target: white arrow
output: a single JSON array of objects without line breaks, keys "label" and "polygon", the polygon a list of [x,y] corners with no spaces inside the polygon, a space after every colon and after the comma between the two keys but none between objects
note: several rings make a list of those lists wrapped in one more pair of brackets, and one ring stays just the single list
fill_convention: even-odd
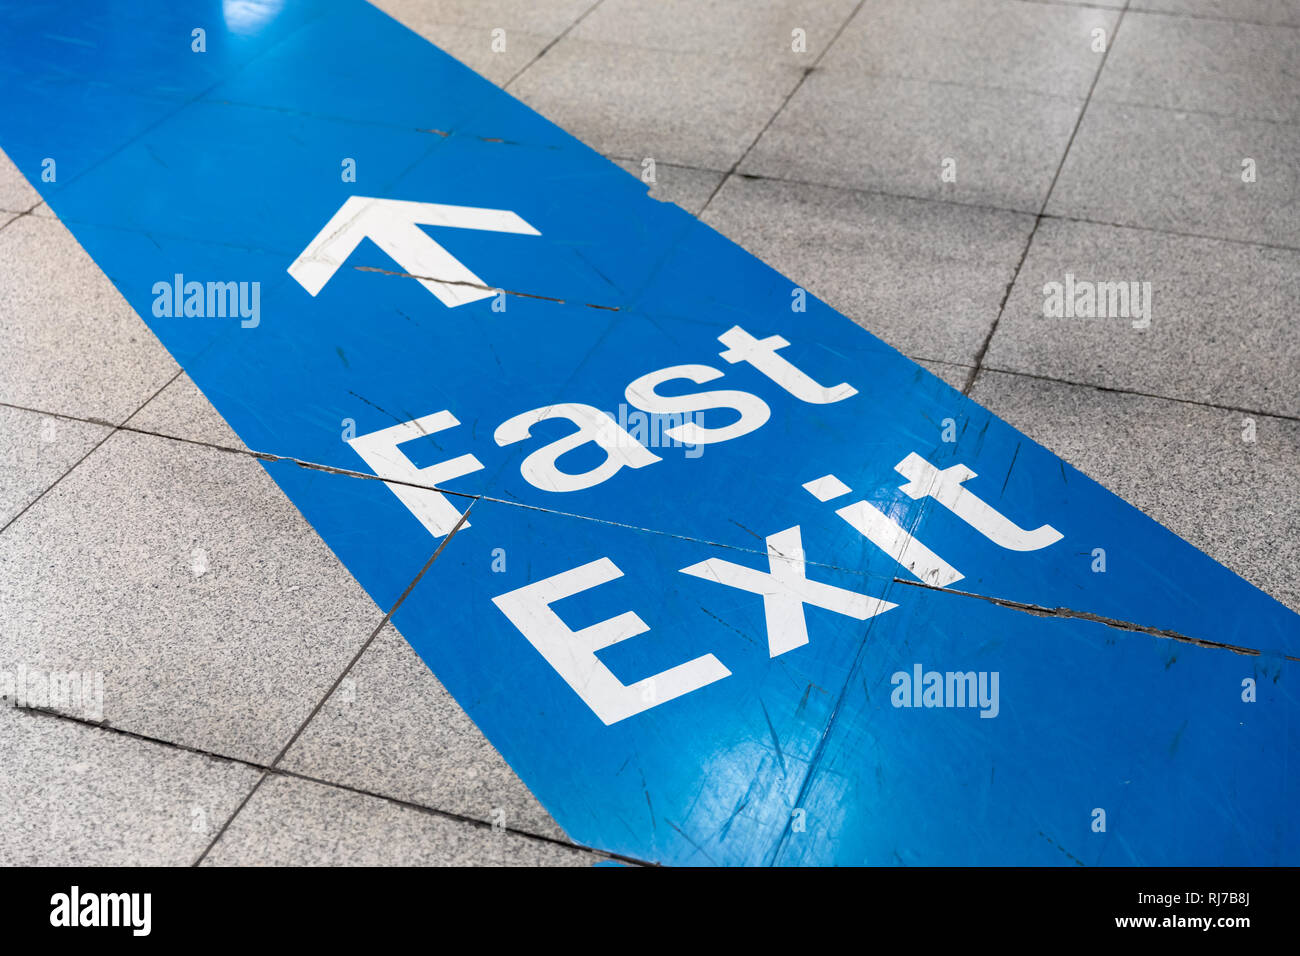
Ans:
[{"label": "white arrow", "polygon": [[316,296],[365,237],[373,241],[408,274],[414,276],[445,305],[452,308],[493,296],[497,293],[418,226],[438,226],[539,236],[540,232],[510,210],[352,196],[343,205],[287,270],[312,296]]}]

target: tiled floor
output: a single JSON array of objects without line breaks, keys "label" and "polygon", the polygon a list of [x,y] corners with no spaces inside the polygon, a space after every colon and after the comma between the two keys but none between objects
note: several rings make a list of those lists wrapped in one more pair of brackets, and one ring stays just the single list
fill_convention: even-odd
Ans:
[{"label": "tiled floor", "polygon": [[[1112,0],[777,0],[695,3],[684,0],[383,0],[378,5],[649,183],[653,195],[684,207],[1293,609],[1300,610],[1300,499],[1293,487],[1300,446],[1300,340],[1292,331],[1300,278],[1300,0]],[[46,701],[47,714],[0,708],[0,863],[373,863],[592,864],[602,856],[574,847],[395,630],[380,607],[370,600],[11,164],[0,156],[0,666],[102,675],[107,692],[94,708],[75,696]],[[1151,283],[1151,321],[1043,318],[1042,288],[1067,276]]]}]

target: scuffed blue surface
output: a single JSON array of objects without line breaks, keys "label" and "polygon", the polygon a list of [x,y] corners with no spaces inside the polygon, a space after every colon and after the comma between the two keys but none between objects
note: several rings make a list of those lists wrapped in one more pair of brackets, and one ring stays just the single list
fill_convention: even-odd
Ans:
[{"label": "scuffed blue surface", "polygon": [[[0,144],[251,449],[353,471],[366,467],[341,436],[349,419],[359,435],[447,408],[462,424],[409,451],[419,465],[473,452],[486,467],[445,487],[483,500],[394,618],[403,634],[576,841],[665,863],[1295,864],[1295,670],[1300,618],[819,301],[791,312],[792,283],[676,207],[648,199],[643,185],[439,50],[362,2],[131,3],[0,4]],[[771,421],[750,435],[702,449],[654,448],[663,460],[575,493],[542,492],[520,476],[520,459],[568,429],[551,421],[522,443],[499,449],[491,433],[510,415],[559,402],[585,402],[616,416],[628,382],[652,370],[678,364],[710,364],[726,374],[706,387],[748,390],[771,406]],[[492,597],[601,557],[611,557],[625,576],[556,606],[573,629],[635,609],[652,630],[600,655],[626,683],[707,652],[719,656],[733,676],[609,727],[601,723],[492,603]],[[487,300],[449,310],[366,241],[314,299],[285,270],[350,195],[509,209],[540,229],[541,237],[445,229],[438,237],[471,269],[512,294],[503,313]],[[384,485],[275,462],[266,468],[373,597],[388,608],[438,544]],[[764,569],[764,537],[798,524],[813,579],[892,600],[899,607],[865,622],[809,607],[807,646],[769,659],[761,599],[678,571],[712,556]],[[867,498],[964,574],[956,589],[991,598],[1080,612],[1264,653],[1251,656],[903,584],[908,573],[834,514],[837,505]],[[965,487],[1028,529],[1049,522],[1065,537],[1041,552],[1003,550],[930,500],[904,496],[894,466],[913,451],[940,468],[960,462],[978,473]],[[914,666],[1000,673],[1002,708],[994,720],[970,710],[891,707],[890,675]],[[723,363],[717,337],[733,325],[790,340],[782,355],[822,383],[851,383],[859,394],[829,406],[801,403],[749,366]],[[261,321],[154,318],[152,286],[179,273],[190,279],[261,282]],[[857,495],[823,505],[800,486],[830,472]],[[207,53],[191,52],[192,28],[207,29]],[[1106,549],[1107,573],[1093,572],[1092,549]],[[44,158],[57,159],[57,181],[41,181]],[[340,180],[343,159],[356,160],[357,182]],[[1244,678],[1258,682],[1256,703],[1241,700]],[[1093,832],[1094,809],[1106,809],[1107,831]],[[949,418],[958,440],[941,440]]]}]

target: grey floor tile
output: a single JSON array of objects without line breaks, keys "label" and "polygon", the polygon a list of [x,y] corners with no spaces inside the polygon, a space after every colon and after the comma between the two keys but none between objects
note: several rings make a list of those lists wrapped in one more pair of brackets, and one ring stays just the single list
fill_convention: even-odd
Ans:
[{"label": "grey floor tile", "polygon": [[1131,0],[1130,9],[1157,11],[1191,16],[1212,17],[1270,24],[1300,26],[1300,0]]},{"label": "grey floor tile", "polygon": [[[728,56],[749,55],[781,60],[799,66],[810,66],[822,54],[857,5],[857,0],[710,0],[705,4],[694,0],[605,0],[571,31],[576,39],[607,43],[622,43],[654,49],[723,54]],[[796,50],[795,30],[803,30],[802,53]]]},{"label": "grey floor tile", "polygon": [[128,428],[227,448],[246,449],[244,444],[188,376],[182,372],[176,379],[164,388],[125,423]]},{"label": "grey floor tile", "polygon": [[[672,202],[694,215],[698,215],[725,175],[721,172],[673,165],[655,161],[654,166],[655,183],[647,184],[650,197],[663,201]],[[645,161],[654,157],[646,157],[642,159],[615,160],[619,166],[641,180],[649,168]]]},{"label": "grey floor tile", "polygon": [[[0,151],[0,212],[25,212],[41,201],[40,195],[27,181],[17,167],[1,149]],[[5,218],[0,215],[0,221]]]},{"label": "grey floor tile", "polygon": [[43,202],[33,209],[30,214],[31,215],[49,219],[57,218],[51,208]]},{"label": "grey floor tile", "polygon": [[562,40],[511,84],[512,93],[588,145],[605,154],[626,157],[653,157],[659,162],[725,170],[739,159],[801,78],[803,69],[778,61],[710,54],[649,50],[630,46],[582,42],[569,37]]},{"label": "grey floor tile", "polygon": [[[1300,418],[1300,343],[1291,320],[1300,294],[1300,252],[1048,218],[1040,224],[983,364],[989,367]],[[1064,284],[1067,272],[1079,282],[1150,283],[1149,328],[1133,328],[1142,318],[1045,318],[1045,284]]]},{"label": "grey floor tile", "polygon": [[1033,226],[1033,217],[1016,213],[781,182],[732,177],[714,199],[703,219],[734,241],[906,354],[959,364],[973,363],[991,328]]},{"label": "grey floor tile", "polygon": [[52,716],[20,710],[6,701],[0,708],[0,866],[151,866],[192,864],[259,778],[261,772],[243,765],[137,739]]},{"label": "grey floor tile", "polygon": [[[1300,178],[1294,158],[1300,154],[1300,127],[1288,125],[1093,101],[1089,106],[1047,207],[1051,214],[1300,248]],[[1254,160],[1255,182],[1244,182],[1243,160]]]},{"label": "grey floor tile", "polygon": [[112,432],[108,427],[0,405],[0,529],[7,524],[97,444]]},{"label": "grey floor tile", "polygon": [[273,776],[260,787],[213,848],[203,865],[349,866],[588,866],[605,859],[592,853],[391,803],[385,800],[290,777]]},{"label": "grey floor tile", "polygon": [[[1295,464],[1300,458],[1300,422],[1263,416],[1251,417],[1205,406],[1144,397],[985,371],[980,374],[971,397],[1224,565],[1291,608],[1300,612],[1300,585],[1294,571],[1300,564],[1300,497],[1294,492]],[[1245,441],[1253,422],[1254,441]]]},{"label": "grey floor tile", "polygon": [[1295,30],[1245,23],[1131,12],[1125,17],[1094,93],[1094,99],[1223,114],[1240,119],[1300,123],[1300,37]]},{"label": "grey floor tile", "polygon": [[[856,75],[846,71],[818,71],[810,75],[769,127],[740,168],[745,173],[986,205],[1038,213],[1065,151],[1083,101],[1016,91],[967,88],[951,84]],[[945,169],[954,171],[955,181],[944,181]]]},{"label": "grey floor tile", "polygon": [[104,719],[114,727],[254,762],[268,763],[291,738],[383,616],[256,461],[247,456],[129,432],[117,432],[0,535],[0,659],[26,661],[30,666],[98,672],[104,674]]},{"label": "grey floor tile", "polygon": [[399,633],[389,624],[309,724],[279,765],[286,770],[490,823],[497,819],[511,829],[563,839],[565,835]]},{"label": "grey floor tile", "polygon": [[119,424],[171,379],[178,369],[167,352],[63,225],[46,217],[24,216],[0,231],[0,300],[0,402]]},{"label": "grey floor tile", "polygon": [[555,36],[561,33],[594,4],[595,0],[471,0],[376,0],[374,5],[417,32],[425,24],[448,24],[474,27],[501,28],[507,30],[507,41],[511,31],[518,30],[523,32]]},{"label": "grey floor tile", "polygon": [[1108,43],[1119,15],[1115,10],[1011,0],[880,0],[863,6],[819,65],[827,70],[884,75],[1065,96],[1080,99],[1085,98],[1102,62],[1103,53],[1093,50],[1093,30],[1102,30]]}]

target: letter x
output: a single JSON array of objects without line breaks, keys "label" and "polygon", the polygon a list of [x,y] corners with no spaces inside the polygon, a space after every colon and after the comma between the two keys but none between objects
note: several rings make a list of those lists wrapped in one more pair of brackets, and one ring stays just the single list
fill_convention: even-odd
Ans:
[{"label": "letter x", "polygon": [[681,572],[763,596],[770,657],[775,657],[808,643],[804,604],[812,605],[863,621],[898,605],[806,578],[800,528],[796,526],[766,537],[769,573],[715,558],[681,569]]}]

